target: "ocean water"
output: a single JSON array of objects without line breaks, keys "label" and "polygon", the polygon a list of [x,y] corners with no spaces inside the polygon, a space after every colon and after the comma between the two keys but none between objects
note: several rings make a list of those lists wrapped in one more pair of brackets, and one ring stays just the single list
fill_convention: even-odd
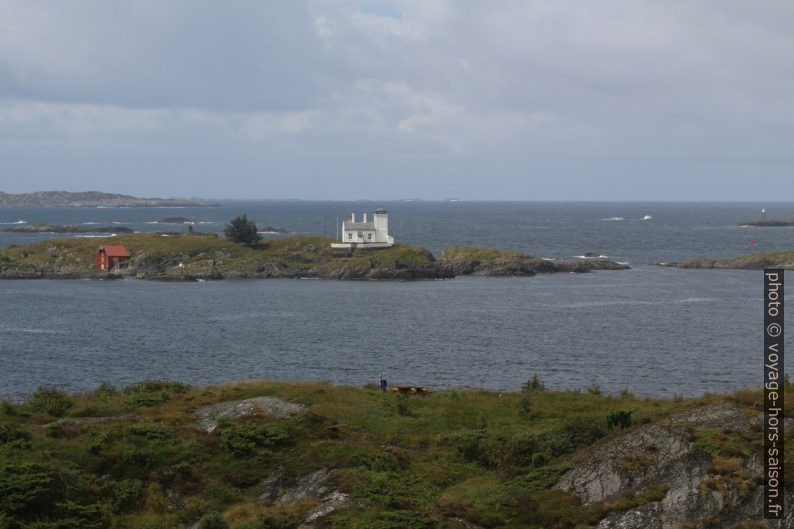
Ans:
[{"label": "ocean water", "polygon": [[[199,231],[221,231],[225,221],[242,212],[259,223],[300,233],[334,234],[335,218],[384,206],[390,210],[391,231],[398,240],[428,247],[436,253],[450,244],[476,244],[521,250],[542,257],[569,258],[592,250],[633,266],[629,271],[545,275],[529,278],[471,278],[416,283],[267,280],[166,284],[142,281],[0,281],[0,397],[20,399],[42,384],[75,390],[92,388],[103,380],[121,385],[147,378],[166,378],[201,384],[253,378],[329,381],[356,385],[374,381],[380,372],[392,383],[447,387],[473,386],[514,390],[536,373],[551,388],[584,388],[597,384],[607,393],[625,388],[647,396],[697,395],[760,384],[762,373],[762,276],[760,271],[723,270],[677,270],[652,265],[701,255],[727,257],[752,252],[794,248],[794,228],[737,228],[766,205],[773,217],[794,218],[794,204],[601,203],[327,202],[274,201],[226,204],[219,208],[34,208],[0,209],[0,222],[117,223],[139,230],[185,229],[151,223],[166,216],[193,218]],[[50,235],[0,233],[0,247],[40,240]]]}]

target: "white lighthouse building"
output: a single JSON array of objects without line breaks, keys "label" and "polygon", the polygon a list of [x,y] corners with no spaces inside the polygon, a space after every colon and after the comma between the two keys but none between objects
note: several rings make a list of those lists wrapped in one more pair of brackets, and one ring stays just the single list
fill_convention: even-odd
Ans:
[{"label": "white lighthouse building", "polygon": [[368,220],[367,213],[364,212],[362,221],[357,221],[354,212],[342,223],[341,240],[337,243],[332,244],[332,248],[376,248],[391,247],[394,243],[394,239],[388,234],[388,211],[382,208],[375,210],[371,220]]}]

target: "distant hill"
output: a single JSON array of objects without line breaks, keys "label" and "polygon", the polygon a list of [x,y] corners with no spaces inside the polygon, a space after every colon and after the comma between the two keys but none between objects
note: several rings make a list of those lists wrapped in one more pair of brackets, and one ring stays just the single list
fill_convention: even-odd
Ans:
[{"label": "distant hill", "polygon": [[194,201],[183,199],[142,198],[127,195],[98,192],[94,191],[80,192],[50,191],[16,194],[8,194],[0,191],[0,207],[217,207],[218,204]]}]

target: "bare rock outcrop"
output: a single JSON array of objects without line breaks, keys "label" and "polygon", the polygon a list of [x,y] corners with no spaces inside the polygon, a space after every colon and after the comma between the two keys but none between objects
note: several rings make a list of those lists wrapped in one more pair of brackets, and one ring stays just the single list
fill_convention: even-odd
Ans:
[{"label": "bare rock outcrop", "polygon": [[[763,465],[759,454],[730,460],[731,467],[720,469],[712,456],[693,440],[693,428],[716,428],[735,433],[757,432],[760,437],[761,417],[757,412],[734,404],[715,404],[700,407],[675,415],[663,422],[640,426],[605,440],[574,461],[574,468],[562,476],[556,487],[578,496],[584,504],[594,504],[616,499],[622,495],[643,492],[654,486],[667,486],[665,498],[605,517],[597,527],[601,529],[677,529],[683,526],[700,529],[717,527],[727,529],[739,522],[762,519],[762,487],[761,476]],[[788,489],[786,493],[786,519],[773,527],[794,527],[794,512],[792,508],[794,490]],[[787,430],[794,421],[787,419]]]},{"label": "bare rock outcrop", "polygon": [[241,400],[222,402],[200,408],[197,412],[197,426],[210,432],[214,431],[222,420],[245,417],[253,415],[260,411],[279,418],[286,418],[302,412],[306,409],[304,405],[285,401],[271,396],[264,396]]}]

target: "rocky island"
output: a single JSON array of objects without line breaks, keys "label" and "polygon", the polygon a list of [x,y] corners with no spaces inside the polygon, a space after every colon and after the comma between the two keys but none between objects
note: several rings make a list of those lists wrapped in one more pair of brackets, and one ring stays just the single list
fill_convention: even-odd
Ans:
[{"label": "rocky island", "polygon": [[16,233],[132,233],[135,231],[130,228],[122,226],[106,226],[84,225],[59,225],[39,223],[34,223],[25,225],[2,228],[0,231]]},{"label": "rocky island", "polygon": [[0,191],[0,207],[217,207],[218,204],[193,201],[184,199],[140,198],[128,195],[105,193],[93,191],[83,192],[47,191],[17,194],[9,194]]},{"label": "rocky island", "polygon": [[713,268],[734,269],[744,269],[759,270],[767,268],[794,269],[794,251],[780,251],[776,252],[767,252],[757,253],[739,257],[726,259],[712,259],[704,257],[699,257],[675,263],[664,265],[679,268],[702,268],[709,269]]},{"label": "rocky island", "polygon": [[769,219],[763,218],[761,219],[756,219],[747,221],[739,224],[739,226],[760,227],[789,227],[794,226],[794,220],[788,219]]},{"label": "rocky island", "polygon": [[190,218],[182,217],[165,217],[155,222],[161,224],[193,224],[196,222]]},{"label": "rocky island", "polygon": [[[5,527],[116,528],[351,529],[496,529],[552,528],[645,529],[748,529],[794,525],[794,447],[786,447],[784,519],[776,525],[763,525],[763,392],[760,388],[690,399],[641,399],[626,391],[612,397],[596,391],[551,391],[534,377],[519,391],[440,389],[423,398],[378,391],[374,384],[363,387],[257,381],[202,387],[167,381],[145,381],[119,388],[107,383],[77,395],[44,386],[19,403],[3,402],[0,408],[0,448],[4,457],[0,477],[0,515]],[[794,409],[794,387],[786,382],[786,410]],[[793,418],[782,419],[789,439]]]},{"label": "rocky island", "polygon": [[342,256],[331,251],[331,239],[320,237],[290,237],[260,241],[250,246],[231,242],[214,234],[171,234],[137,233],[115,237],[107,242],[116,245],[124,245],[130,254],[129,259],[116,265],[110,272],[95,268],[95,254],[103,239],[66,239],[42,241],[31,245],[10,247],[0,251],[0,278],[11,279],[44,278],[108,278],[135,277],[143,279],[180,280],[251,278],[312,278],[335,279],[402,280],[444,279],[462,275],[513,276],[530,276],[540,273],[571,272],[587,272],[593,270],[621,270],[629,267],[603,259],[587,259],[569,263],[555,263],[516,252],[472,247],[453,247],[443,251],[439,260],[424,248],[397,243],[393,247],[373,250],[355,250]]}]

